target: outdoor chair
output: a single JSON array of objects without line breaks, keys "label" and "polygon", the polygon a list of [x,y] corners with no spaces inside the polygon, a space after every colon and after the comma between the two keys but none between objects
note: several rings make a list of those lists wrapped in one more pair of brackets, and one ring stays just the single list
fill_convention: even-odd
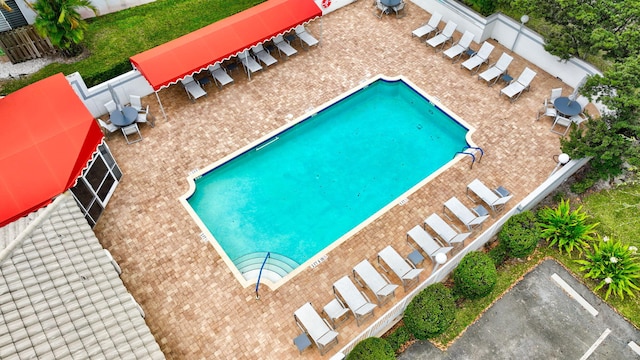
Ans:
[{"label": "outdoor chair", "polygon": [[307,45],[307,51],[311,46],[315,46],[319,44],[319,41],[309,33],[303,25],[298,25],[295,29],[296,34],[300,41],[302,49],[303,47],[304,49],[303,43]]},{"label": "outdoor chair", "polygon": [[434,12],[428,22],[420,27],[416,29],[412,32],[412,36],[416,36],[416,37],[420,38],[433,32],[438,30],[438,26],[442,18],[442,14]]},{"label": "outdoor chair", "polygon": [[443,52],[443,57],[445,56],[455,61],[454,63],[461,57],[464,52],[468,50],[474,37],[473,33],[469,31],[465,31],[464,33],[458,42],[453,44],[450,48]]},{"label": "outdoor chair", "polygon": [[215,82],[219,89],[226,85],[234,82],[234,79],[227,73],[226,69],[222,68],[219,63],[209,66],[208,69],[212,76]]},{"label": "outdoor chair", "polygon": [[[377,261],[379,266],[386,272],[393,271],[400,280],[402,281],[403,287],[406,291],[408,284],[417,283],[419,279],[419,276],[423,269],[418,269],[412,266],[411,263],[404,259],[393,247],[389,245],[378,253]],[[382,263],[386,264],[389,269],[385,268],[385,267]]]},{"label": "outdoor chair", "polygon": [[[392,9],[388,6],[382,3],[381,0],[377,0],[376,3],[377,10],[374,14],[379,18],[383,18],[381,17],[386,13],[388,14],[391,10]],[[379,10],[379,14],[378,12]]]},{"label": "outdoor chair", "polygon": [[323,309],[323,313],[329,318],[334,329],[336,329],[338,325],[345,321],[349,318],[349,309],[346,308],[335,298],[329,302]]},{"label": "outdoor chair", "polygon": [[445,247],[441,246],[433,237],[420,226],[417,225],[407,232],[407,242],[411,247],[415,249],[410,241],[410,239],[421,248],[426,255],[433,261],[438,254],[447,254],[454,248],[450,246]]},{"label": "outdoor chair", "polygon": [[475,202],[475,199],[471,197],[470,191],[487,204],[494,212],[498,212],[502,210],[507,202],[513,197],[504,187],[500,186],[493,191],[478,179],[474,179],[467,187],[466,194],[471,200]]},{"label": "outdoor chair", "polygon": [[472,56],[461,64],[461,66],[469,70],[474,74],[478,72],[482,64],[488,63],[489,57],[495,46],[490,43],[485,41],[477,52]]},{"label": "outdoor chair", "polygon": [[538,112],[536,120],[539,120],[541,116],[547,116],[555,118],[558,114],[556,109],[553,103],[556,99],[562,95],[562,88],[555,88],[551,90],[551,94],[549,98],[544,100],[543,106]]},{"label": "outdoor chair", "polygon": [[321,317],[313,307],[309,301],[294,312],[294,319],[296,323],[304,333],[306,333],[316,345],[321,355],[322,355],[334,345],[338,343],[338,332],[334,331],[332,327]]},{"label": "outdoor chair", "polygon": [[450,20],[447,23],[444,29],[440,32],[436,33],[436,35],[426,41],[426,44],[432,47],[436,50],[438,46],[441,46],[441,50],[443,48],[447,41],[452,41],[452,37],[457,27],[457,24]]},{"label": "outdoor chair", "polygon": [[440,216],[434,213],[424,220],[424,224],[432,229],[445,243],[450,245],[459,243],[463,243],[465,239],[471,235],[470,231],[466,233],[461,233],[455,229],[450,225],[443,220]]},{"label": "outdoor chair", "polygon": [[276,59],[264,48],[262,44],[257,44],[251,48],[251,50],[257,59],[266,65],[267,67],[277,63],[277,59]]},{"label": "outdoor chair", "polygon": [[[465,206],[460,200],[455,197],[453,197],[443,204],[443,214],[448,217],[447,210],[457,218],[467,227],[469,231],[473,231],[476,227],[481,228],[484,221],[490,218],[488,214],[482,216],[474,212]],[[482,210],[486,212],[486,208]]]},{"label": "outdoor chair", "polygon": [[[130,144],[143,140],[142,136],[136,123],[132,124],[122,128],[121,129],[125,137],[127,144]],[[133,135],[135,135],[134,136],[133,140],[129,138]]]},{"label": "outdoor chair", "polygon": [[503,94],[510,98],[511,103],[512,102],[518,99],[521,94],[526,90],[530,90],[530,85],[532,81],[536,75],[536,72],[527,67],[525,68],[519,77],[514,81],[501,90],[500,94]]},{"label": "outdoor chair", "polygon": [[489,87],[495,84],[500,77],[507,72],[509,66],[513,59],[513,57],[505,53],[503,53],[496,63],[492,65],[486,70],[482,73],[479,74],[478,79],[482,79],[487,81]]},{"label": "outdoor chair", "polygon": [[110,113],[115,111],[119,108],[117,108],[117,104],[112,100],[111,100],[104,104],[104,105],[107,111],[107,113]]},{"label": "outdoor chair", "polygon": [[139,112],[136,121],[138,123],[146,123],[153,127],[155,126],[155,121],[152,115],[149,114],[149,105],[147,105],[144,112]]},{"label": "outdoor chair", "polygon": [[[395,296],[395,290],[399,285],[392,284],[384,275],[379,273],[368,260],[365,259],[353,268],[353,273],[355,281],[362,287],[367,286],[376,297],[378,305],[382,305]],[[365,283],[363,285],[360,280]]]},{"label": "outdoor chair", "polygon": [[140,112],[142,111],[142,108],[141,97],[136,95],[129,95],[130,101],[130,106]]},{"label": "outdoor chair", "polygon": [[282,56],[283,53],[287,58],[297,53],[297,50],[281,35],[277,35],[273,40],[273,41],[281,56]]},{"label": "outdoor chair", "polygon": [[240,59],[244,69],[245,69],[250,80],[250,78],[252,73],[254,73],[263,69],[261,65],[249,54],[248,50],[246,50],[238,54],[238,58]]},{"label": "outdoor chair", "polygon": [[[567,133],[574,122],[569,118],[568,118],[561,116],[556,116],[556,117],[551,127],[550,131],[556,134],[560,135],[564,137]],[[563,130],[557,130],[556,127],[560,127],[562,129],[563,127]]]},{"label": "outdoor chair", "polygon": [[110,135],[114,132],[118,131],[120,128],[112,123],[108,123],[104,121],[101,119],[97,119],[99,124],[103,131],[103,134],[108,138],[110,138]]},{"label": "outdoor chair", "polygon": [[392,8],[396,15],[396,18],[401,18],[405,16],[406,15],[405,4],[404,0],[402,0],[400,4],[397,5],[392,7]]},{"label": "outdoor chair", "polygon": [[578,126],[580,126],[582,122],[586,121],[588,118],[584,112],[586,107],[589,103],[589,99],[586,97],[581,95],[575,100],[580,106],[581,110],[579,114],[572,116],[571,117],[572,122],[576,124]]},{"label": "outdoor chair", "polygon": [[179,80],[184,87],[188,95],[189,99],[193,102],[199,98],[207,95],[206,91],[202,87],[199,83],[194,80],[193,76],[189,75],[184,78],[185,79]]},{"label": "outdoor chair", "polygon": [[362,320],[374,315],[374,310],[377,305],[370,302],[369,300],[363,292],[359,291],[355,285],[348,276],[345,276],[333,283],[333,291],[336,298],[341,304],[346,305],[355,317],[358,327]]}]

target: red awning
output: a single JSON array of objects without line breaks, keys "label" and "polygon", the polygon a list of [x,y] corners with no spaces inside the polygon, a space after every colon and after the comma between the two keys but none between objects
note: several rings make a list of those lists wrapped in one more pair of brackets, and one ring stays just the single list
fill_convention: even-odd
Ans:
[{"label": "red awning", "polygon": [[72,88],[63,74],[58,74],[11,93],[0,101],[0,227],[48,204],[57,196],[73,186],[102,140],[103,135],[96,121]]},{"label": "red awning", "polygon": [[168,86],[187,76],[200,71],[215,63],[229,58],[255,45],[271,39],[315,18],[322,15],[322,11],[313,0],[270,0],[256,6],[195,31],[172,41],[161,45],[131,57],[130,60],[134,67],[138,69],[156,91]]}]

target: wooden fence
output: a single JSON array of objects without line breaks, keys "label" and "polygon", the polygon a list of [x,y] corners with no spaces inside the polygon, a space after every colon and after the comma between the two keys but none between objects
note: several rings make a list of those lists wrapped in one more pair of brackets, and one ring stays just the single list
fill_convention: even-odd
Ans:
[{"label": "wooden fence", "polygon": [[13,64],[33,59],[40,58],[46,55],[53,54],[56,52],[48,38],[43,38],[38,35],[33,26],[29,25],[18,28],[8,31],[0,33],[0,46],[9,59]]}]

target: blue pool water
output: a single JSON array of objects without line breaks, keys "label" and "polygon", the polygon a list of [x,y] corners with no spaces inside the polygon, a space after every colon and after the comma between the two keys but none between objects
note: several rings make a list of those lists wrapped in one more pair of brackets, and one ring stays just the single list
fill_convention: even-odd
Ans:
[{"label": "blue pool water", "polygon": [[196,190],[187,201],[232,261],[249,253],[269,251],[286,256],[300,264],[305,262],[450,161],[467,144],[465,137],[468,130],[402,81],[389,81],[381,79],[354,93],[272,138],[215,168],[196,180]]}]

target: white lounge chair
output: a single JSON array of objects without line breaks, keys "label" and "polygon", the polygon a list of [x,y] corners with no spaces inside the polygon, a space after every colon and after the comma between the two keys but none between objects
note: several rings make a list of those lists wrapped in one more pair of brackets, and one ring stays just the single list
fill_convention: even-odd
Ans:
[{"label": "white lounge chair", "polygon": [[494,212],[498,212],[503,209],[505,205],[513,196],[501,186],[493,190],[488,187],[478,179],[474,179],[470,184],[468,184],[466,192],[468,197],[475,202],[475,200],[470,196],[469,191],[470,191],[487,204]]},{"label": "white lounge chair", "polygon": [[356,319],[357,325],[359,326],[361,320],[374,315],[374,310],[377,305],[373,303],[371,303],[364,293],[358,290],[355,285],[348,276],[344,276],[333,284],[333,290],[336,297],[341,303],[350,309]]},{"label": "white lounge chair", "polygon": [[353,268],[354,279],[362,286],[365,287],[358,279],[362,280],[366,285],[374,294],[376,296],[378,305],[382,305],[395,296],[395,289],[399,286],[391,283],[384,275],[379,273],[368,260],[365,259]]},{"label": "white lounge chair", "polygon": [[493,50],[496,47],[490,43],[485,41],[479,50],[471,57],[462,63],[460,67],[464,67],[469,70],[474,74],[478,72],[482,64],[488,63],[490,55]]},{"label": "white lounge chair", "polygon": [[287,58],[297,53],[297,51],[287,40],[286,41],[282,35],[277,35],[273,40],[273,42],[276,47],[281,55],[284,54]]},{"label": "white lounge chair", "polygon": [[484,72],[479,74],[478,79],[482,79],[486,81],[490,87],[504,74],[507,72],[509,66],[513,59],[513,57],[505,53],[503,53],[496,63],[491,66],[486,70]]},{"label": "white lounge chair", "polygon": [[558,114],[557,115],[557,110],[554,105],[554,100],[562,95],[562,88],[555,88],[551,90],[551,94],[549,98],[544,100],[542,109],[538,112],[536,120],[539,120],[541,116],[547,116],[555,118]]},{"label": "white lounge chair", "polygon": [[413,247],[413,246],[409,240],[410,239],[421,248],[428,257],[433,261],[437,255],[441,253],[446,255],[450,251],[454,248],[450,246],[443,247],[429,234],[421,227],[417,225],[407,232],[407,243]]},{"label": "white lounge chair", "polygon": [[349,316],[349,309],[345,308],[338,300],[334,298],[323,308],[323,312],[330,320],[334,329],[336,329],[339,324],[347,320]]},{"label": "white lounge chair", "polygon": [[428,226],[435,231],[436,234],[445,242],[450,245],[452,244],[461,243],[471,234],[470,232],[464,233],[460,233],[447,223],[438,215],[434,213],[424,220],[425,225]]},{"label": "white lounge chair", "polygon": [[215,63],[217,64],[209,65],[208,69],[212,76],[216,84],[220,89],[226,85],[234,82],[234,79],[227,73],[226,69],[222,68],[219,63]]},{"label": "white lounge chair", "polygon": [[207,95],[206,91],[201,87],[201,85],[194,80],[193,76],[189,75],[180,81],[184,87],[190,99],[194,101],[199,98]]},{"label": "white lounge chair", "polygon": [[328,323],[320,316],[309,302],[308,302],[294,312],[294,318],[297,324],[312,340],[318,348],[321,354],[323,354],[332,346],[338,343],[338,332],[334,331]]},{"label": "white lounge chair", "polygon": [[408,285],[412,283],[417,283],[419,279],[419,276],[423,269],[417,269],[404,259],[401,256],[392,246],[388,246],[380,251],[377,258],[378,263],[385,272],[390,271],[381,263],[381,259],[386,266],[390,268],[402,282],[404,288],[406,291]]},{"label": "white lounge chair", "polygon": [[423,36],[427,35],[434,31],[438,31],[438,26],[442,18],[442,14],[434,12],[428,22],[420,27],[416,29],[412,32],[412,36],[415,36],[419,38]]},{"label": "white lounge chair", "polygon": [[300,39],[301,45],[304,49],[303,43],[307,45],[307,49],[311,47],[319,44],[319,41],[309,33],[303,25],[298,25],[295,29],[296,34],[299,39]]},{"label": "white lounge chair", "polygon": [[[466,207],[460,200],[455,197],[451,197],[448,201],[444,203],[443,210],[443,214],[448,217],[446,210],[447,210],[455,216],[467,227],[469,231],[473,231],[477,226],[478,228],[482,227],[483,222],[489,218],[488,214],[480,216],[476,212],[476,214]],[[483,210],[486,212],[486,209]]]},{"label": "white lounge chair", "polygon": [[536,72],[527,67],[526,67],[518,78],[512,82],[500,91],[500,94],[503,94],[510,98],[511,103],[512,102],[518,99],[521,94],[526,90],[530,90],[530,85],[532,81],[536,75]]},{"label": "white lounge chair", "polygon": [[434,50],[437,50],[437,47],[440,46],[443,48],[447,41],[451,41],[456,28],[457,28],[457,24],[452,21],[448,21],[444,29],[433,37],[427,40],[426,44],[434,48]]},{"label": "white lounge chair", "polygon": [[277,59],[276,59],[264,48],[262,44],[257,44],[251,48],[251,50],[256,57],[263,63],[268,67],[276,63],[277,63]]},{"label": "white lounge chair", "polygon": [[455,61],[455,60],[460,58],[464,52],[468,50],[474,37],[473,33],[469,31],[465,31],[459,41],[451,46],[450,48],[443,52],[443,57],[445,56]]},{"label": "white lounge chair", "polygon": [[251,74],[261,70],[263,69],[261,65],[252,57],[248,50],[246,50],[238,54],[238,58],[240,59],[243,66],[250,80]]}]

